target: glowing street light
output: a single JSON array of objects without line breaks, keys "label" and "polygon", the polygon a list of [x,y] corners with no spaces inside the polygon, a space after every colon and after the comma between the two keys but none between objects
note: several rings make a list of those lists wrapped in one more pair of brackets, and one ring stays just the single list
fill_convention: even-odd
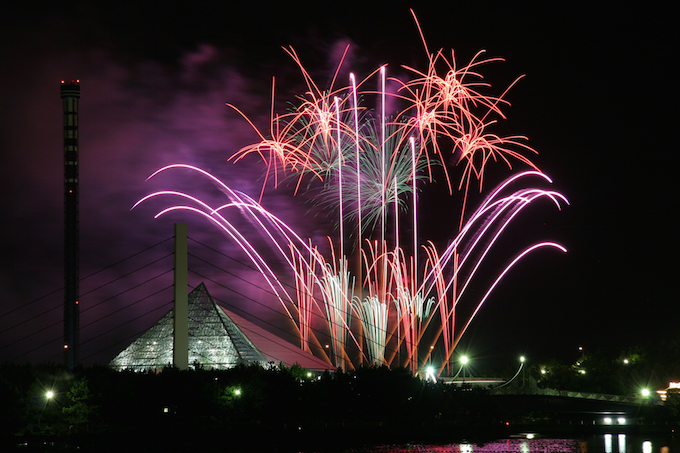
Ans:
[{"label": "glowing street light", "polygon": [[47,408],[49,402],[55,395],[54,391],[48,389],[45,393],[45,400],[41,411],[40,412],[38,416],[38,426],[41,427],[42,418],[46,408]]},{"label": "glowing street light", "polygon": [[435,373],[435,368],[432,366],[428,366],[426,369],[426,380],[430,380],[435,383],[437,382],[436,376]]},{"label": "glowing street light", "polygon": [[469,360],[467,356],[461,356],[460,360],[461,364],[461,368],[463,369],[463,383],[465,379],[465,370],[467,363],[468,365]]},{"label": "glowing street light", "polygon": [[647,388],[641,390],[641,393],[643,397],[649,397],[650,393],[650,392]]}]

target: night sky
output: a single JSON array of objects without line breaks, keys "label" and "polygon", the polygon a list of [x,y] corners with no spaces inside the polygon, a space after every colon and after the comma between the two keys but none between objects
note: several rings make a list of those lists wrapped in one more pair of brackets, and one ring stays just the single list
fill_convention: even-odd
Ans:
[{"label": "night sky", "polygon": [[[0,101],[0,185],[3,195],[0,248],[0,361],[61,362],[63,283],[63,167],[62,110],[59,88],[61,79],[80,79],[80,163],[81,279],[81,359],[85,364],[106,363],[169,308],[172,300],[171,252],[174,222],[188,222],[192,287],[205,280],[210,292],[226,306],[286,335],[276,302],[251,283],[258,281],[226,238],[205,221],[186,213],[155,220],[156,203],[129,210],[143,196],[157,189],[187,189],[213,200],[220,196],[205,181],[183,172],[144,182],[151,173],[166,164],[185,163],[202,167],[234,188],[258,197],[264,166],[254,158],[235,164],[226,160],[241,147],[259,140],[247,123],[224,103],[236,105],[266,132],[272,77],[276,77],[277,110],[305,90],[298,68],[280,48],[292,44],[319,85],[326,89],[345,44],[351,44],[342,75],[351,70],[362,78],[385,63],[389,74],[404,74],[401,64],[425,70],[426,56],[409,8],[414,7],[430,49],[454,49],[460,66],[481,50],[507,61],[482,68],[497,95],[520,75],[526,75],[505,97],[512,103],[497,131],[505,135],[525,134],[539,154],[532,159],[572,204],[561,211],[544,202],[523,215],[505,241],[508,247],[548,239],[563,244],[569,252],[543,251],[531,256],[505,278],[466,334],[461,350],[489,364],[513,361],[521,354],[537,358],[571,356],[579,345],[590,348],[644,344],[677,337],[679,313],[677,273],[678,240],[672,214],[677,208],[675,137],[678,95],[671,44],[677,44],[670,7],[569,5],[532,7],[494,6],[492,2],[448,2],[447,6],[398,2],[373,6],[341,2],[326,6],[274,6],[249,1],[247,6],[193,6],[157,2],[92,4],[67,2],[42,8],[14,4],[0,18],[0,75],[4,89]],[[305,197],[292,197],[288,187],[269,188],[262,203],[305,236],[322,242],[329,221],[316,215]],[[422,228],[442,245],[453,236],[457,222],[437,215],[439,203],[430,203]],[[512,173],[501,162],[490,169],[486,191]]]}]

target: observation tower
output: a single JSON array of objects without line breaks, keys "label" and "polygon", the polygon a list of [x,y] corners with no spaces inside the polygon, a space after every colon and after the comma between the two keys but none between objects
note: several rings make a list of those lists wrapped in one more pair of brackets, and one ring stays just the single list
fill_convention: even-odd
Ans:
[{"label": "observation tower", "polygon": [[63,101],[64,155],[64,226],[65,292],[64,315],[64,338],[63,345],[65,366],[69,369],[75,368],[79,362],[79,200],[78,157],[78,103],[80,96],[80,89],[79,80],[61,80],[61,97]]}]

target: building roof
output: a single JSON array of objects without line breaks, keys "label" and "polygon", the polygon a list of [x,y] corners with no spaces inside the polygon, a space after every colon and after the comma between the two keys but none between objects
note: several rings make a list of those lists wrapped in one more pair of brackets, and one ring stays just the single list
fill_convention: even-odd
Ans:
[{"label": "building roof", "polygon": [[[189,365],[197,363],[207,368],[231,368],[240,364],[255,364],[282,363],[287,366],[297,364],[304,368],[317,371],[334,369],[331,365],[249,321],[216,304],[210,296],[205,286],[202,282],[188,296],[189,314]],[[173,363],[174,310],[172,309],[111,361],[109,366],[121,370],[126,369],[139,370],[161,369]]]}]

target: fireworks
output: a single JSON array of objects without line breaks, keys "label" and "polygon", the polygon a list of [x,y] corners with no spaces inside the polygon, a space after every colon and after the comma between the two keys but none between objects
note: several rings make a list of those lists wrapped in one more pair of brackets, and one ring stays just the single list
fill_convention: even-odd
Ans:
[{"label": "fireworks", "polygon": [[[299,67],[308,89],[295,110],[276,115],[272,101],[269,138],[256,129],[260,141],[245,147],[231,157],[236,162],[254,153],[265,163],[266,175],[260,199],[271,178],[277,186],[282,177],[295,178],[295,192],[317,190],[319,208],[334,211],[339,239],[330,241],[330,256],[324,257],[315,245],[303,238],[252,198],[233,189],[201,169],[185,165],[167,166],[157,172],[191,170],[217,184],[230,200],[221,206],[212,206],[189,194],[171,191],[156,192],[142,199],[139,203],[153,197],[173,197],[181,200],[156,215],[180,209],[200,214],[226,233],[243,251],[262,276],[299,334],[301,348],[310,350],[322,325],[313,327],[315,316],[324,317],[334,365],[349,368],[365,362],[408,367],[415,373],[431,356],[419,357],[419,347],[426,331],[432,331],[427,344],[438,344],[447,359],[440,364],[441,371],[476,314],[505,274],[526,255],[540,248],[565,249],[556,243],[542,242],[522,250],[490,280],[478,278],[479,270],[507,227],[524,208],[540,199],[548,199],[559,209],[567,200],[557,192],[534,188],[511,189],[530,179],[551,183],[522,152],[534,153],[521,136],[501,137],[487,130],[504,115],[501,110],[507,90],[497,97],[481,94],[488,87],[478,68],[497,59],[479,60],[479,55],[463,68],[457,68],[453,53],[447,60],[442,52],[430,53],[425,45],[429,62],[425,72],[408,68],[414,79],[400,82],[398,92],[386,92],[386,67],[382,66],[359,84],[351,74],[348,86],[336,89],[337,73],[328,91],[319,90],[293,49],[285,49]],[[489,194],[477,209],[468,216],[464,200],[459,224],[452,228],[452,239],[444,251],[418,236],[418,197],[421,185],[434,182],[439,174],[447,183],[450,194],[460,193],[465,201],[471,181],[477,181],[481,192],[487,164],[501,160],[511,169],[514,160],[533,169],[514,175]],[[482,297],[472,302],[463,298],[472,285],[487,285]],[[451,184],[451,161],[464,164],[457,187]],[[386,111],[386,97],[391,95],[400,106],[391,118]],[[362,90],[366,80],[378,74],[379,91]],[[233,216],[245,217],[254,227],[244,231],[237,227]],[[359,105],[376,98],[378,115]],[[285,272],[273,269],[272,259],[286,263]],[[467,319],[456,320],[456,313],[466,303]],[[269,245],[265,254],[258,245],[263,237]],[[399,236],[408,230],[413,234],[408,240]]]}]

